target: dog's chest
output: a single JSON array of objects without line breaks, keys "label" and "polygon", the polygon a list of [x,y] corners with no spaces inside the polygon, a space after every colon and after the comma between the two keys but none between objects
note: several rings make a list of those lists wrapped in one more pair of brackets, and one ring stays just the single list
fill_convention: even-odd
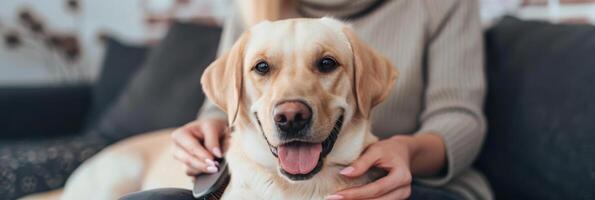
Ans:
[{"label": "dog's chest", "polygon": [[240,166],[230,163],[231,181],[223,196],[222,200],[229,200],[244,199],[248,200],[261,199],[271,199],[302,200],[319,200],[342,189],[371,182],[374,179],[370,176],[366,175],[356,179],[348,179],[344,178],[338,174],[338,170],[324,170],[310,180],[302,182],[289,183],[277,174],[253,169],[249,170],[251,164],[241,163]]}]

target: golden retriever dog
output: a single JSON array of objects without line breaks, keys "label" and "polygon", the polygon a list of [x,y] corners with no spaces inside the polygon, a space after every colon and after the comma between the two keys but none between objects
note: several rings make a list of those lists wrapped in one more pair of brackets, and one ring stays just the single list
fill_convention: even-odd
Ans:
[{"label": "golden retriever dog", "polygon": [[[243,34],[229,52],[214,61],[205,71],[201,81],[204,91],[210,100],[227,113],[229,125],[233,128],[225,154],[231,175],[231,179],[222,199],[321,199],[341,189],[370,182],[379,175],[373,171],[358,178],[349,178],[339,175],[339,171],[359,157],[366,147],[377,140],[370,130],[371,109],[385,98],[395,83],[397,71],[385,58],[363,43],[348,25],[331,18],[291,19],[272,22],[266,21],[257,24]],[[162,187],[175,187],[190,188],[192,183],[168,150],[171,146],[169,137],[170,129],[125,140],[108,148],[87,162],[76,171],[68,182],[62,197],[64,199],[115,199],[126,193],[146,189]]]}]

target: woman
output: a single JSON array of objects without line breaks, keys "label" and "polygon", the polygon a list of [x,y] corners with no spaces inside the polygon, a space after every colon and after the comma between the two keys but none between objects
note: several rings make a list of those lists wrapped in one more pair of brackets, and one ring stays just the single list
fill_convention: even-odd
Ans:
[{"label": "woman", "polygon": [[[373,166],[389,171],[387,177],[360,187],[346,189],[329,195],[327,199],[401,199],[410,197],[414,199],[429,194],[436,194],[435,198],[447,197],[455,199],[493,199],[486,180],[471,167],[485,136],[485,123],[482,108],[485,90],[482,37],[477,0],[362,0],[358,1],[342,0],[301,0],[290,3],[280,4],[286,1],[240,1],[244,20],[233,14],[226,23],[219,53],[227,50],[246,28],[246,24],[253,24],[262,19],[271,19],[295,17],[312,17],[331,16],[349,21],[361,38],[388,58],[400,71],[400,77],[390,96],[374,110],[372,118],[374,123],[372,132],[382,140],[372,145],[383,151],[367,151],[337,176],[359,176]],[[212,173],[218,170],[212,159],[222,156],[220,141],[226,134],[225,114],[207,101],[202,109],[198,120],[176,130],[172,137],[176,146],[174,157],[186,166],[187,174],[192,176],[202,173]],[[132,199],[143,195],[168,197],[169,193],[147,192],[127,197]],[[412,187],[411,175],[415,183]],[[402,173],[389,173],[397,171]]]}]

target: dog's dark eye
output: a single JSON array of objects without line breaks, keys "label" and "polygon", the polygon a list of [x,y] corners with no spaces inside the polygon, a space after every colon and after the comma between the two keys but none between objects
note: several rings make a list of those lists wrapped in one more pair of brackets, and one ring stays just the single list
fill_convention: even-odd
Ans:
[{"label": "dog's dark eye", "polygon": [[254,66],[254,69],[258,74],[263,75],[267,74],[270,70],[269,64],[267,63],[268,62],[262,61],[258,63]]},{"label": "dog's dark eye", "polygon": [[318,67],[318,70],[323,73],[328,73],[334,71],[338,66],[337,62],[333,59],[328,57],[325,57],[320,60],[317,67]]}]

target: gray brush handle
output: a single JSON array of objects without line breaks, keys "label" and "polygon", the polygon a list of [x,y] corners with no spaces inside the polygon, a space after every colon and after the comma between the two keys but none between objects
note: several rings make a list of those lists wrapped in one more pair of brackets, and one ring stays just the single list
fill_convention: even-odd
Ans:
[{"label": "gray brush handle", "polygon": [[197,198],[204,197],[220,189],[224,185],[226,180],[229,175],[227,165],[225,159],[218,160],[219,164],[219,170],[215,173],[209,174],[205,173],[197,175],[192,192],[194,197]]}]

